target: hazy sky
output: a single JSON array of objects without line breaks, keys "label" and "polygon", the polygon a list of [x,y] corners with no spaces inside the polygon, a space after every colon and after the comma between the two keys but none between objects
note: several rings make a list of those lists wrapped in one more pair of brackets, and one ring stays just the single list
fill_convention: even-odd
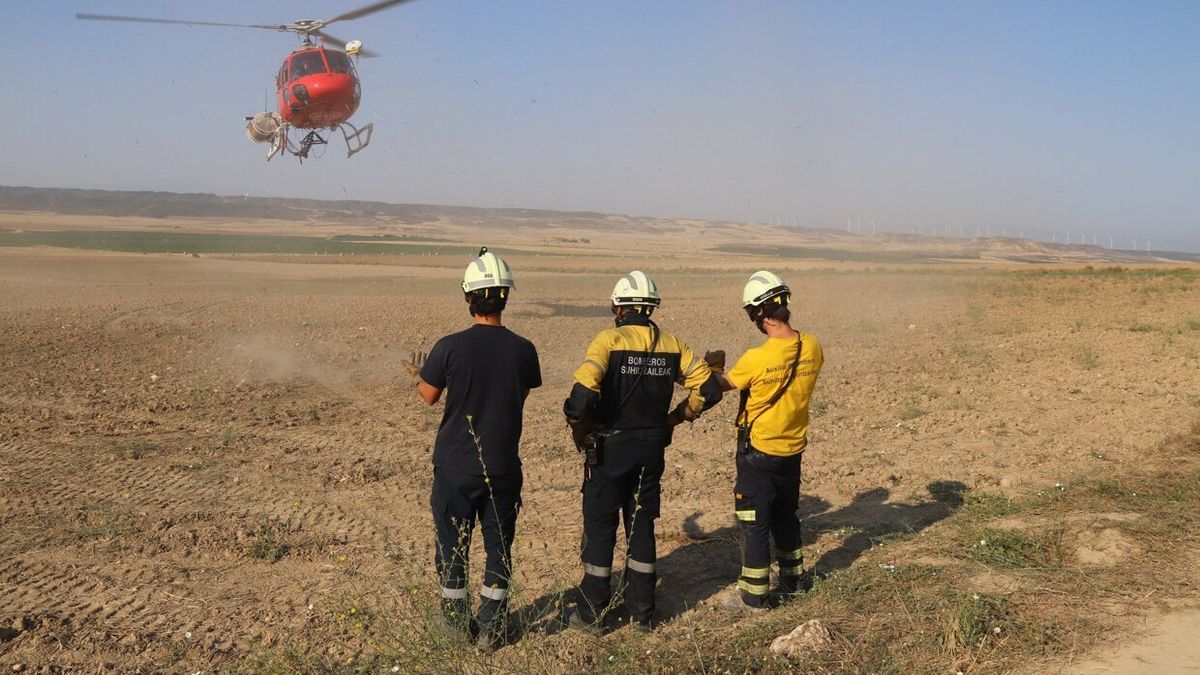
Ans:
[{"label": "hazy sky", "polygon": [[803,2],[668,0],[421,0],[328,29],[384,54],[360,62],[364,101],[354,122],[375,122],[373,145],[348,161],[338,137],[320,161],[264,160],[265,147],[245,139],[242,116],[261,111],[278,65],[295,44],[294,36],[262,30],[76,21],[75,11],[255,24],[337,15],[368,0],[234,2],[165,0],[1,0],[4,105],[0,106],[0,184],[154,190],[587,210],[845,227],[848,218],[865,230],[980,230],[1099,242],[1200,251],[1200,2]]}]

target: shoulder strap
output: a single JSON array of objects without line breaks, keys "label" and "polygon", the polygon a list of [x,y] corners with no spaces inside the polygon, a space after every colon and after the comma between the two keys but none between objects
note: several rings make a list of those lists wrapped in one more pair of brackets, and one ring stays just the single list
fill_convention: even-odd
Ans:
[{"label": "shoulder strap", "polygon": [[[787,378],[775,392],[763,410],[752,420],[746,425],[748,429],[752,427],[754,422],[778,402],[794,380],[803,347],[802,339],[798,332],[797,339],[797,350],[792,362],[790,368]],[[749,390],[742,390],[740,397],[740,401],[738,415],[736,419],[740,420],[746,413],[746,405],[748,401],[749,394]]]}]

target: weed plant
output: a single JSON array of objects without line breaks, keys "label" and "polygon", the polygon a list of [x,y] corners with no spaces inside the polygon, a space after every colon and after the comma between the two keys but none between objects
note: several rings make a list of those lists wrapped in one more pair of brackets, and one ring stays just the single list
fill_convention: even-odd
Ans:
[{"label": "weed plant", "polygon": [[[1185,562],[1200,540],[1200,420],[1189,435],[1167,442],[1141,467],[1119,477],[1103,474],[1078,476],[1072,483],[1017,497],[982,491],[966,491],[960,508],[919,535],[878,539],[852,566],[818,579],[812,591],[763,615],[736,617],[702,607],[681,615],[647,636],[621,628],[601,640],[561,628],[561,607],[572,582],[563,578],[543,581],[559,589],[533,601],[513,597],[517,642],[489,656],[431,629],[431,619],[439,610],[428,572],[412,567],[399,571],[394,594],[361,594],[347,570],[342,603],[300,639],[252,655],[242,666],[245,672],[613,672],[781,672],[975,673],[1053,670],[1098,643],[1122,621],[1113,606],[1134,605],[1153,592],[1168,597],[1185,586],[1193,572]],[[1140,553],[1111,567],[1082,565],[1072,551],[1088,518],[1096,518],[1137,545]],[[832,629],[833,646],[796,663],[771,655],[766,648],[773,638],[814,617]],[[979,576],[1006,579],[1010,589],[1001,594],[980,587]]]},{"label": "weed plant", "polygon": [[151,439],[140,437],[135,437],[122,442],[118,446],[119,455],[125,459],[138,460],[150,456],[159,450],[159,444]]},{"label": "weed plant", "polygon": [[249,532],[249,542],[246,548],[245,552],[248,557],[273,563],[282,559],[287,552],[289,547],[286,542],[287,535],[290,529],[290,524],[278,522],[262,516]]},{"label": "weed plant", "polygon": [[1092,346],[1087,344],[1077,346],[1071,358],[1075,364],[1081,368],[1087,370],[1093,370],[1099,366],[1100,361],[1098,352]]}]

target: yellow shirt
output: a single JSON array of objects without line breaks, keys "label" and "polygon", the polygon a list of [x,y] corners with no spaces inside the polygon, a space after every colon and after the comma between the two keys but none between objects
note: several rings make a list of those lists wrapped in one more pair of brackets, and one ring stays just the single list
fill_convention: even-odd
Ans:
[{"label": "yellow shirt", "polygon": [[773,406],[767,409],[767,404],[787,379],[791,364],[796,354],[796,338],[770,338],[763,344],[744,353],[726,376],[736,389],[749,391],[746,409],[740,423],[752,422],[751,443],[755,449],[767,454],[779,456],[791,456],[803,451],[807,443],[810,398],[823,361],[823,353],[819,342],[812,334],[801,333],[802,351],[793,380],[786,391]]}]

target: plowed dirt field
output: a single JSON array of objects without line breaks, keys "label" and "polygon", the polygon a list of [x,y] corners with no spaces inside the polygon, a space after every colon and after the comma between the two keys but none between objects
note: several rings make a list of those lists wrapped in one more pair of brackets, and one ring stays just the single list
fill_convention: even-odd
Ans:
[{"label": "plowed dirt field", "polygon": [[[422,406],[399,361],[469,322],[457,283],[466,259],[398,255],[379,264],[324,264],[315,258],[205,258],[0,248],[0,626],[12,626],[0,644],[1,666],[72,666],[82,670],[191,671],[234,667],[266,651],[319,646],[332,662],[345,662],[377,647],[359,630],[366,622],[394,621],[397,634],[426,631],[423,617],[436,598],[429,511],[430,449],[442,409]],[[1028,492],[1059,489],[1079,472],[1135,466],[1163,437],[1189,429],[1200,407],[1200,305],[1195,275],[1154,270],[1073,270],[932,265],[901,269],[855,269],[758,257],[683,261],[645,254],[556,260],[518,253],[508,256],[519,282],[504,323],[536,343],[546,384],[527,399],[524,430],[525,499],[518,527],[514,608],[548,654],[580,650],[580,637],[556,631],[559,596],[577,581],[581,471],[559,411],[591,335],[611,324],[606,300],[617,274],[639,266],[655,276],[666,300],[656,319],[699,351],[723,347],[733,358],[762,339],[737,306],[742,282],[757,267],[777,268],[795,288],[798,325],[822,339],[827,362],[817,386],[812,441],[805,460],[806,559],[825,571],[846,568],[872,543],[861,531],[917,531],[948,515],[956,503],[945,495],[969,489]],[[732,526],[731,424],[737,400],[728,399],[700,421],[680,428],[669,450],[659,533],[660,614],[667,623],[686,620],[736,580],[739,565]]]}]

